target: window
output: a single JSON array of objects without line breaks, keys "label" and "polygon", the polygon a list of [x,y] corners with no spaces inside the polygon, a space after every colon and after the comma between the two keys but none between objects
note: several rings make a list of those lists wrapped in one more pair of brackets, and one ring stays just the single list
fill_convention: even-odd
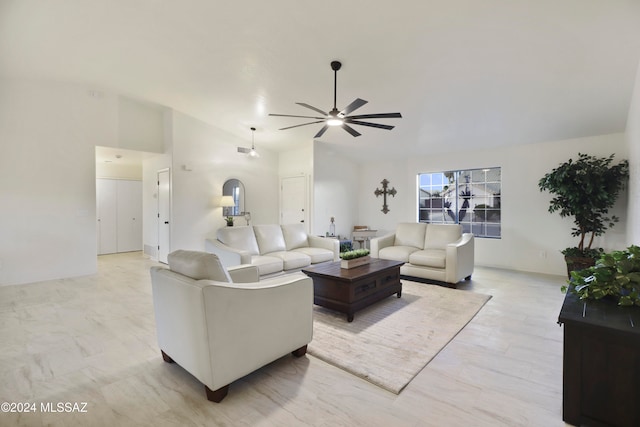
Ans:
[{"label": "window", "polygon": [[418,197],[418,217],[420,222],[429,223],[458,223],[462,225],[464,232],[472,232],[476,237],[501,238],[501,167],[419,174],[418,179],[419,192]]}]

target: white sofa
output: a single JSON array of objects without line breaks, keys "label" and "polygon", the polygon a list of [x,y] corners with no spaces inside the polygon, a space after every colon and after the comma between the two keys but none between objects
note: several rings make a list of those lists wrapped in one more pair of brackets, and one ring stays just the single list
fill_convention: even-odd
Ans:
[{"label": "white sofa", "polygon": [[215,254],[179,250],[168,255],[169,268],[151,267],[152,288],[158,341],[164,361],[178,364],[204,384],[207,398],[218,403],[227,395],[230,383],[291,352],[299,357],[306,353],[306,346],[312,339],[313,289],[312,280],[300,272],[258,281],[257,267],[244,266],[226,271]]},{"label": "white sofa", "polygon": [[205,243],[205,250],[218,256],[225,267],[229,267],[244,264],[257,266],[261,277],[297,271],[312,264],[339,260],[339,241],[335,239],[324,238],[307,234],[303,224],[277,225],[270,224],[268,225],[240,226],[227,227],[219,229],[215,239],[207,239]]},{"label": "white sofa", "polygon": [[462,233],[462,226],[455,224],[398,223],[395,233],[371,239],[370,244],[372,257],[406,262],[400,269],[401,275],[452,284],[456,284],[463,279],[469,280],[473,272],[474,264],[474,238],[472,233]]}]

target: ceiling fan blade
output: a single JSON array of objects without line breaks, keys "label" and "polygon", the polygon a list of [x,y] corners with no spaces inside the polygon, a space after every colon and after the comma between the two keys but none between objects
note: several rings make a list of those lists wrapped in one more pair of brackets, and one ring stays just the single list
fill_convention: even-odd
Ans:
[{"label": "ceiling fan blade", "polygon": [[361,119],[382,118],[402,118],[401,114],[399,113],[378,113],[376,114],[370,114],[356,115],[348,117],[346,118],[355,119]]},{"label": "ceiling fan blade", "polygon": [[329,127],[328,125],[324,125],[316,135],[314,135],[314,138],[318,138],[322,136],[326,131]]},{"label": "ceiling fan blade", "polygon": [[341,127],[353,136],[356,137],[360,136],[361,134],[357,131],[345,123],[344,122],[341,126]]},{"label": "ceiling fan blade", "polygon": [[355,120],[348,120],[345,122],[352,124],[366,126],[383,129],[390,130],[394,128],[395,126],[380,124],[376,123],[366,122]]},{"label": "ceiling fan blade", "polygon": [[251,150],[249,148],[241,147],[237,147],[237,152],[241,153],[245,153],[245,154],[250,152]]},{"label": "ceiling fan blade", "polygon": [[342,115],[346,115],[355,110],[361,107],[367,103],[368,103],[368,101],[358,98],[357,98],[343,110],[341,112]]},{"label": "ceiling fan blade", "polygon": [[300,118],[306,118],[322,120],[326,118],[324,117],[308,116],[296,115],[276,114],[269,114],[269,116],[287,117]]},{"label": "ceiling fan blade", "polygon": [[329,114],[317,108],[305,103],[301,103],[297,102],[296,104],[310,109],[315,111],[325,116],[329,116],[327,115]]},{"label": "ceiling fan blade", "polygon": [[325,121],[326,120],[320,120],[318,121],[310,122],[287,127],[281,128],[278,130],[285,130],[298,127],[305,126],[307,125],[321,123]]}]

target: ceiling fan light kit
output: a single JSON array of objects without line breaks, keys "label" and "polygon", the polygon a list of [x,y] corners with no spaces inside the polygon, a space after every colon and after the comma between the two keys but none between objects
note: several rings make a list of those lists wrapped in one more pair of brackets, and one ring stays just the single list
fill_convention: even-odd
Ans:
[{"label": "ceiling fan light kit", "polygon": [[402,118],[401,113],[388,113],[366,114],[349,116],[348,114],[365,105],[368,101],[358,98],[341,111],[336,108],[337,92],[337,72],[342,66],[341,62],[337,61],[331,61],[331,67],[334,72],[334,103],[333,107],[328,113],[320,109],[305,103],[297,102],[296,104],[312,110],[323,116],[311,116],[276,114],[269,114],[269,116],[315,119],[316,121],[285,127],[278,130],[284,130],[313,124],[324,123],[324,125],[316,134],[313,138],[318,138],[322,136],[329,127],[341,127],[350,134],[355,137],[362,135],[349,125],[356,125],[365,126],[388,130],[394,129],[394,126],[362,121],[361,119],[392,118]]}]

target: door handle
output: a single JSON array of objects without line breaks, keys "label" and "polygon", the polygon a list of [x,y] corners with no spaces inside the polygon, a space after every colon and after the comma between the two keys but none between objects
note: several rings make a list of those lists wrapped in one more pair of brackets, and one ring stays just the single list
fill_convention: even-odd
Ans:
[{"label": "door handle", "polygon": [[165,221],[164,224],[169,224],[169,221]]}]

